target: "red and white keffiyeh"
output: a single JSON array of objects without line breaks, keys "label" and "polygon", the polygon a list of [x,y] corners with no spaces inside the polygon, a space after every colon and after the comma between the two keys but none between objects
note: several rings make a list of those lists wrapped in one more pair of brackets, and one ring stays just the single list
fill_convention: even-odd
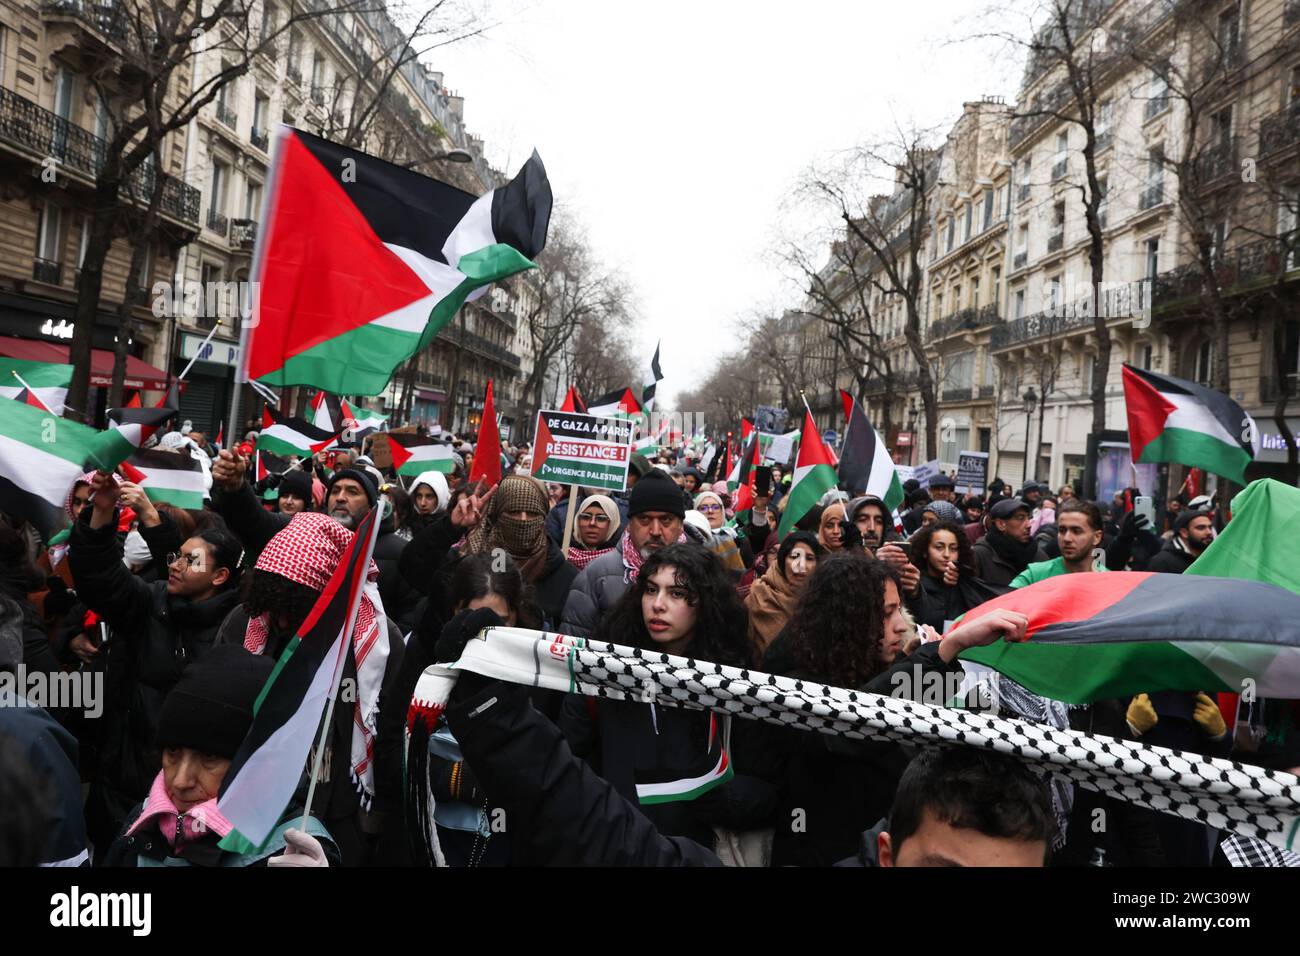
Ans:
[{"label": "red and white keffiyeh", "polygon": [[[357,674],[357,691],[354,711],[350,761],[351,777],[367,809],[374,795],[374,741],[377,730],[378,702],[389,651],[385,637],[386,617],[378,588],[378,567],[371,559],[353,633],[352,648]],[[268,571],[315,590],[323,592],[355,534],[325,514],[302,511],[270,540],[255,564],[255,570]],[[269,627],[268,613],[249,619],[243,646],[255,655],[265,653]]]}]

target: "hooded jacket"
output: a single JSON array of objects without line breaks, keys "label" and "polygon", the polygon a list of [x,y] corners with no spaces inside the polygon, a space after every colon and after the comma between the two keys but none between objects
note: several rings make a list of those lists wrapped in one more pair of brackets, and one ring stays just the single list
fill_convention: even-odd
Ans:
[{"label": "hooded jacket", "polygon": [[1156,572],[1182,574],[1197,557],[1188,552],[1185,544],[1176,533],[1174,536],[1166,540],[1160,550],[1151,558],[1146,567],[1147,571]]}]

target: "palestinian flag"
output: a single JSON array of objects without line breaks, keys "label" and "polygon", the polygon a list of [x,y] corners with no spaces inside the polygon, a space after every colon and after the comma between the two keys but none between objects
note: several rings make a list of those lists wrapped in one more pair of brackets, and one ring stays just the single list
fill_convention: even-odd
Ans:
[{"label": "palestinian flag", "polygon": [[837,476],[830,451],[825,445],[810,412],[806,410],[798,456],[783,514],[778,530],[778,537],[783,538],[817,503],[822,496],[837,485]]},{"label": "palestinian flag", "polygon": [[642,392],[641,407],[649,412],[653,407],[658,381],[662,380],[663,376],[660,366],[660,343],[656,342],[656,349],[648,369],[647,380]]},{"label": "palestinian flag", "polygon": [[343,406],[346,413],[354,423],[354,435],[359,440],[383,429],[388,423],[389,415],[371,409],[363,408],[344,402]]},{"label": "palestinian flag", "polygon": [[368,409],[359,409],[341,398],[323,391],[318,391],[311,404],[313,411],[312,423],[317,428],[339,435],[339,440],[331,448],[356,448],[365,437],[379,430],[388,421],[388,416]]},{"label": "palestinian flag", "polygon": [[386,436],[390,445],[393,466],[397,474],[413,477],[430,470],[451,474],[455,469],[454,452],[451,446],[426,436],[388,432]]},{"label": "palestinian flag", "polygon": [[207,491],[204,472],[199,462],[186,451],[182,453],[162,450],[145,450],[137,452],[124,463],[140,474],[135,480],[144,490],[152,502],[165,502],[184,510],[202,510]]},{"label": "palestinian flag", "polygon": [[707,750],[691,767],[674,770],[634,771],[638,803],[645,805],[694,800],[732,779],[734,772],[716,713],[709,712],[710,727]]},{"label": "palestinian flag", "polygon": [[1023,613],[1030,619],[1026,642],[1013,644],[1002,642],[961,652],[960,657],[993,668],[1041,696],[1076,704],[1155,691],[1239,692],[1249,679],[1260,697],[1300,698],[1300,594],[1260,581],[1147,572],[1061,574],[995,598],[967,612],[963,620],[972,622],[996,607]]},{"label": "palestinian flag", "polygon": [[728,477],[728,487],[735,495],[733,505],[734,512],[738,515],[743,512],[747,512],[753,509],[755,469],[761,465],[762,450],[759,433],[754,432],[750,435],[748,443],[739,458],[732,475]]},{"label": "palestinian flag", "polygon": [[[289,460],[261,450],[255,450],[255,481],[261,481],[271,474],[282,474],[293,466]],[[262,494],[263,500],[277,500],[279,495],[278,488],[266,488]]]},{"label": "palestinian flag", "polygon": [[[262,844],[275,827],[294,794],[321,724],[326,702],[336,695],[349,651],[369,565],[379,530],[378,509],[372,509],[362,521],[315,605],[280,656],[271,675],[255,703],[253,724],[226,773],[218,796],[218,810],[235,828],[219,843],[223,849],[243,853]],[[347,755],[335,754],[334,774],[339,772]]]},{"label": "palestinian flag", "polygon": [[108,409],[106,415],[111,429],[117,432],[121,440],[118,444],[121,456],[119,461],[126,459],[179,413],[179,390],[177,384],[173,384],[156,406],[148,408],[128,406]]},{"label": "palestinian flag", "polygon": [[1238,404],[1224,394],[1189,381],[1159,374],[1125,364],[1122,371],[1132,457],[1134,462],[1173,462],[1205,469],[1244,485],[1244,471],[1254,458],[1254,451],[1250,438],[1256,433],[1253,420]]},{"label": "palestinian flag", "polygon": [[299,130],[281,125],[277,131],[264,218],[254,253],[252,320],[243,327],[241,376],[272,386],[311,385],[335,394],[380,395],[398,366],[427,345],[465,301],[498,280],[530,268],[545,242],[553,200],[541,158],[534,152],[511,183],[477,198],[452,186]]},{"label": "palestinian flag", "polygon": [[639,415],[643,410],[629,387],[615,390],[596,399],[588,405],[585,414],[602,417],[618,417],[625,418]]},{"label": "palestinian flag", "polygon": [[15,395],[9,396],[12,400],[40,409],[50,414],[55,414],[52,409],[45,405],[37,393],[30,389],[21,387]]},{"label": "palestinian flag", "polygon": [[0,511],[29,520],[47,541],[67,521],[63,507],[74,482],[85,472],[93,469],[112,470],[122,460],[115,457],[121,446],[114,432],[103,432],[63,418],[53,418],[46,410],[5,398],[0,405]]},{"label": "palestinian flag", "polygon": [[583,402],[575,386],[570,385],[563,403],[560,409],[562,411],[587,414],[587,407]]},{"label": "palestinian flag", "polygon": [[494,406],[492,379],[489,379],[486,386],[484,407],[480,421],[480,427],[469,478],[471,483],[483,478],[491,485],[498,484],[502,478],[501,459],[500,434]]},{"label": "palestinian flag", "polygon": [[275,454],[309,457],[330,447],[338,437],[337,433],[318,428],[301,418],[284,416],[267,405],[264,408],[263,425],[256,442],[257,449],[271,452]]},{"label": "palestinian flag", "polygon": [[894,463],[882,438],[867,419],[860,406],[847,391],[840,390],[847,424],[842,452],[837,471],[840,483],[853,495],[873,495],[881,499],[889,511],[894,511],[903,503],[904,493]]},{"label": "palestinian flag", "polygon": [[[30,397],[23,399],[19,397],[29,385],[35,398],[55,415],[63,414],[68,389],[70,385],[73,367],[69,364],[60,364],[14,359],[0,356],[0,398],[26,400],[28,404],[34,404]],[[17,376],[21,376],[26,385],[20,383]]]}]

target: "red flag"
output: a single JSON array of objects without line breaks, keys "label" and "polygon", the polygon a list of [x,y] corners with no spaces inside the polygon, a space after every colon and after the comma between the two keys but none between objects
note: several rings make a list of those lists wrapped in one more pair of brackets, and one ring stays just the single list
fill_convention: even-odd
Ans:
[{"label": "red flag", "polygon": [[485,396],[485,402],[474,455],[474,459],[469,478],[471,483],[483,478],[490,484],[498,484],[501,479],[501,454],[499,429],[494,407],[492,380],[488,380]]},{"label": "red flag", "polygon": [[568,412],[586,413],[587,408],[575,386],[570,385],[568,389],[566,396],[560,410]]},{"label": "red flag", "polygon": [[126,403],[124,407],[131,408],[142,408],[142,403],[141,396],[139,391],[135,391]]},{"label": "red flag", "polygon": [[742,445],[748,440],[749,436],[754,430],[754,426],[747,418],[742,418]]},{"label": "red flag", "polygon": [[733,506],[735,513],[752,509],[755,496],[754,484],[757,476],[757,468],[761,466],[762,459],[761,442],[756,435],[752,444],[752,453],[748,469],[742,466],[741,473],[741,482],[736,492]]}]

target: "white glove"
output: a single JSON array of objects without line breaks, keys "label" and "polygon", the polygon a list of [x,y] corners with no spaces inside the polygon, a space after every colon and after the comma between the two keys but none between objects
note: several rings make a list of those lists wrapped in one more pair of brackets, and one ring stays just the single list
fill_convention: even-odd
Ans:
[{"label": "white glove", "polygon": [[302,831],[291,828],[283,833],[288,847],[283,854],[270,857],[267,862],[269,867],[328,867],[328,863],[321,843],[314,837]]}]

